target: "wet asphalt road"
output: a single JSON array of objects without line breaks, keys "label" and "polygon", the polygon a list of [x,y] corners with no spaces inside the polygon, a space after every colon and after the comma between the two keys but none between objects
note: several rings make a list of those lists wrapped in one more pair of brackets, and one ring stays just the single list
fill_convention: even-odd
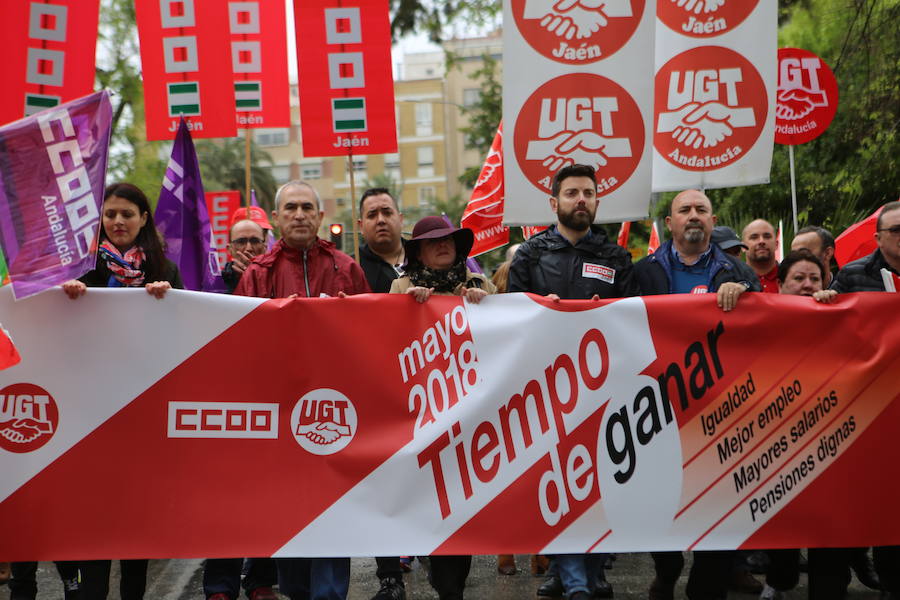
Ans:
[{"label": "wet asphalt road", "polygon": [[[529,574],[529,556],[516,556],[519,572],[512,576],[498,575],[496,569],[496,556],[476,556],[467,584],[465,600],[534,600],[536,587],[544,580]],[[205,600],[202,590],[203,560],[155,560],[150,563],[146,600]],[[614,587],[615,598],[622,600],[646,600],[648,587],[652,578],[652,562],[648,554],[624,554],[619,556],[613,569],[607,571],[607,577]],[[348,600],[369,600],[377,590],[374,559],[362,558],[353,560],[351,585]],[[56,600],[62,598],[62,588],[52,563],[40,563],[38,574],[39,590],[37,600]],[[424,570],[417,560],[412,572],[406,575],[407,596],[409,600],[437,600],[437,596],[428,584]],[[854,578],[847,600],[876,600],[880,595],[861,586]],[[807,598],[805,575],[801,575],[800,586],[784,595],[786,600],[799,600]],[[119,600],[117,585],[118,569],[114,563],[109,600]],[[756,595],[731,592],[728,600],[754,600]],[[0,587],[0,600],[9,600],[10,592],[5,585]],[[677,589],[676,598],[683,599],[684,576]]]}]

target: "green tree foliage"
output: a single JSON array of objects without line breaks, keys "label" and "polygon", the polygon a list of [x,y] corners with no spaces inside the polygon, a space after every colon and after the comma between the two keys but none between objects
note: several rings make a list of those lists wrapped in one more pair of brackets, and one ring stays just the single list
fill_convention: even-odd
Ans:
[{"label": "green tree foliage", "polygon": [[455,23],[463,23],[468,27],[478,28],[493,22],[502,10],[502,3],[498,0],[391,0],[392,24],[392,34],[395,40],[408,34],[426,33],[431,41],[438,43],[444,39],[445,32]]},{"label": "green tree foliage", "polygon": [[[837,234],[887,201],[896,200],[900,189],[900,136],[900,26],[900,0],[782,0],[779,45],[797,47],[813,51],[832,67],[838,82],[840,98],[837,114],[829,129],[815,141],[794,147],[800,227],[806,224],[823,225]],[[775,145],[770,184],[709,191],[721,223],[731,225],[738,230],[753,218],[764,217],[774,221],[784,219],[787,239],[791,239],[791,198],[788,147]]]},{"label": "green tree foliage", "polygon": [[[498,61],[486,52],[482,57],[482,66],[473,73],[473,78],[480,84],[481,90],[478,101],[470,106],[460,108],[462,114],[468,118],[468,125],[460,129],[465,135],[466,148],[478,150],[482,156],[487,156],[502,118],[502,82],[500,78]],[[460,175],[459,180],[465,185],[470,188],[474,187],[483,165],[477,165],[467,169]],[[455,65],[455,59],[451,56],[448,61],[450,67]]]}]

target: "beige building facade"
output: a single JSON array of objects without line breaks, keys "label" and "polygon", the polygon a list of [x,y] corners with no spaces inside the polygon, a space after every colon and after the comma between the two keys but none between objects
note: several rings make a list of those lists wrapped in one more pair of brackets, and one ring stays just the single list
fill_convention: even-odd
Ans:
[{"label": "beige building facade", "polygon": [[464,135],[459,130],[468,123],[461,108],[476,103],[482,90],[473,75],[483,65],[482,56],[487,52],[500,63],[502,50],[500,32],[482,38],[449,40],[443,49],[457,57],[454,66],[448,70],[444,51],[405,54],[397,69],[397,77],[394,83],[395,113],[398,135],[398,153],[353,156],[355,195],[351,190],[347,157],[304,157],[301,139],[299,100],[296,84],[291,86],[291,128],[254,129],[254,141],[273,158],[272,173],[278,184],[294,179],[303,179],[314,185],[322,197],[326,216],[324,223],[343,222],[349,228],[350,200],[359,196],[366,186],[390,182],[390,186],[399,191],[399,199],[404,210],[415,209],[428,212],[436,202],[458,196],[465,200],[471,192],[458,181],[465,169],[482,164],[484,157],[476,151],[465,149]]}]

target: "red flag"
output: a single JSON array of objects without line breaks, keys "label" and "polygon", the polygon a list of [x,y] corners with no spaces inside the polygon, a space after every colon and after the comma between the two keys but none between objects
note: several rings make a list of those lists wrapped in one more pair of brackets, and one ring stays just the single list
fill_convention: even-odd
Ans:
[{"label": "red flag", "polygon": [[0,325],[0,370],[2,370],[12,366],[20,362],[21,358],[11,339],[5,329]]},{"label": "red flag", "polygon": [[652,254],[659,248],[660,244],[660,238],[658,229],[655,219],[652,223],[652,227],[650,236],[648,244],[648,249],[647,253],[648,255]]},{"label": "red flag", "polygon": [[841,268],[848,263],[868,255],[878,247],[874,237],[876,232],[877,218],[880,213],[881,207],[865,219],[852,225],[842,232],[835,240],[835,260]]},{"label": "red flag", "polygon": [[221,66],[232,55],[229,43],[229,5],[225,2],[199,2],[195,0],[135,0],[135,6],[140,42],[148,140],[171,140],[178,129],[180,116],[186,117],[193,138],[236,137],[234,84],[232,70]]},{"label": "red flag", "polygon": [[523,226],[523,235],[526,240],[543,231],[549,228],[546,226]]},{"label": "red flag", "polygon": [[16,0],[4,2],[0,21],[0,35],[4,41],[4,92],[0,96],[0,124],[11,122],[45,109],[90,94],[94,90],[96,34],[98,27],[99,0],[55,0],[49,2]]},{"label": "red flag", "polygon": [[243,0],[229,2],[229,21],[232,67],[235,93],[236,125],[241,128],[290,127],[290,115],[285,2],[281,0]]},{"label": "red flag", "polygon": [[617,244],[622,247],[627,249],[628,245],[628,241],[630,233],[631,224],[630,220],[622,223],[618,235]]},{"label": "red flag", "polygon": [[503,159],[502,148],[502,122],[501,122],[468,203],[461,219],[461,225],[472,230],[475,236],[475,241],[469,256],[477,256],[509,243],[509,228],[503,225],[504,201]]},{"label": "red flag", "polygon": [[294,5],[303,152],[305,156],[335,156],[339,155],[392,153],[397,151],[394,93],[392,74],[389,3],[382,0],[294,0]]},{"label": "red flag", "polygon": [[232,215],[241,205],[240,191],[223,191],[205,192],[205,200],[218,257],[220,268],[224,268],[225,264],[230,260],[230,255],[228,250],[229,232],[232,225]]}]

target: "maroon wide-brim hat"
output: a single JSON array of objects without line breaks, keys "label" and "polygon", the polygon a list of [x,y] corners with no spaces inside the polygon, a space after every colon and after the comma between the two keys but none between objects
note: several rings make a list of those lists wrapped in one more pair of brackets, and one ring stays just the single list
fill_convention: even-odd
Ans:
[{"label": "maroon wide-brim hat", "polygon": [[428,216],[419,220],[413,228],[412,237],[406,244],[405,248],[409,262],[418,259],[420,241],[428,239],[437,239],[452,236],[456,245],[457,259],[464,259],[468,257],[474,243],[474,234],[469,228],[458,228],[447,223],[441,216]]}]

